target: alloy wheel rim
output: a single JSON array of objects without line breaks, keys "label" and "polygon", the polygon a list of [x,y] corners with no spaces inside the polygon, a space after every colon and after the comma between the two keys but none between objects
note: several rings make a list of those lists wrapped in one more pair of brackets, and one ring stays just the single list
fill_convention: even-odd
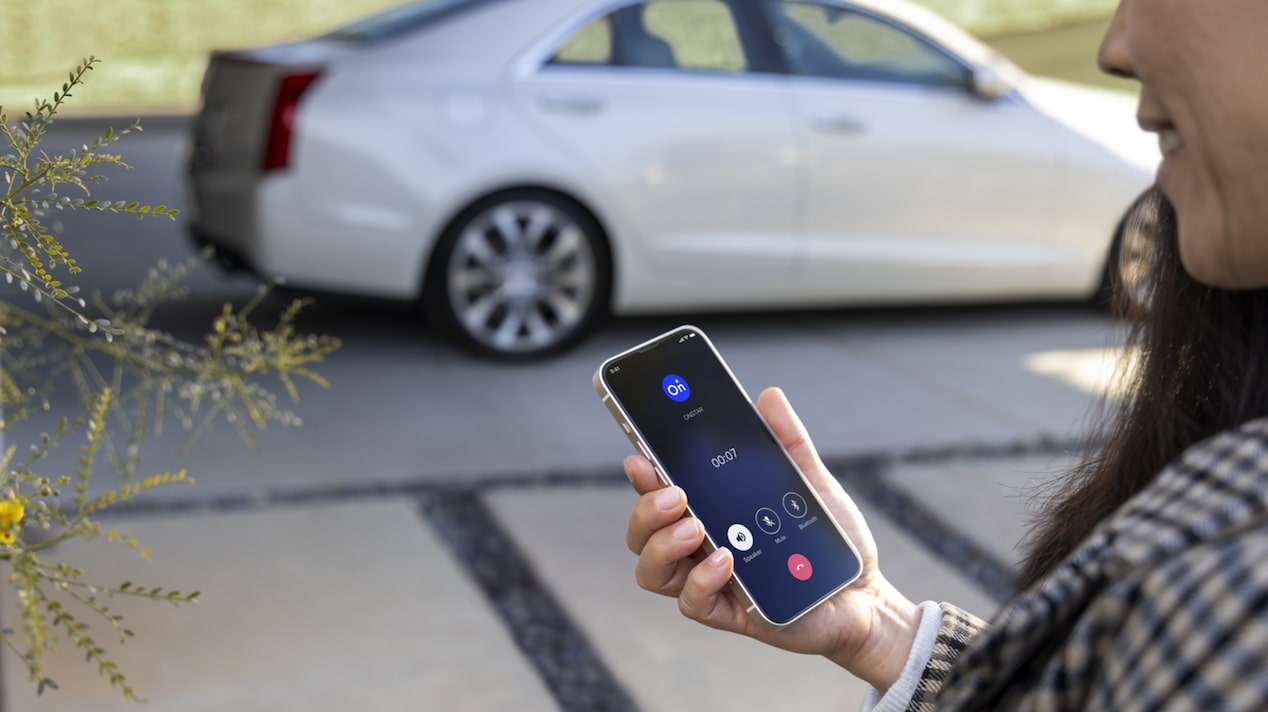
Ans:
[{"label": "alloy wheel rim", "polygon": [[1118,264],[1120,288],[1126,293],[1128,303],[1134,308],[1142,309],[1148,306],[1152,293],[1153,281],[1150,273],[1153,247],[1148,234],[1143,231],[1139,225],[1129,224],[1124,233]]},{"label": "alloy wheel rim", "polygon": [[517,201],[494,205],[471,220],[459,234],[447,268],[447,287],[454,314],[464,331],[480,344],[501,352],[514,353],[545,349],[563,340],[579,326],[591,307],[596,287],[597,274],[595,254],[583,228],[567,214],[550,204],[533,201]]}]

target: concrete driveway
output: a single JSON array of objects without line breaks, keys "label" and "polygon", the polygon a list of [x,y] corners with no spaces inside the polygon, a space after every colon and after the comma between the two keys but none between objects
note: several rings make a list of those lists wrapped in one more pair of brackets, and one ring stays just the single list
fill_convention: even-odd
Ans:
[{"label": "concrete driveway", "polygon": [[[302,390],[303,428],[265,431],[259,453],[247,452],[230,428],[214,426],[182,457],[185,434],[171,431],[146,443],[143,472],[186,467],[198,484],[154,493],[108,520],[153,549],[153,563],[105,542],[62,544],[45,558],[75,562],[102,584],[129,580],[204,593],[196,607],[112,600],[138,636],[120,645],[105,620],[93,627],[151,710],[294,710],[851,709],[862,696],[862,683],[822,660],[787,654],[688,623],[671,602],[636,589],[622,535],[633,494],[619,469],[629,445],[594,396],[589,377],[604,357],[678,323],[676,319],[628,319],[609,324],[572,354],[527,365],[494,364],[468,359],[423,329],[409,309],[323,298],[304,320],[304,328],[341,337],[346,345],[321,369],[333,388]],[[1088,306],[1023,306],[690,317],[710,334],[752,394],[769,385],[783,386],[844,485],[858,498],[877,534],[885,572],[915,599],[952,600],[987,616],[1007,593],[1032,489],[1076,456],[1105,366],[1117,355],[1108,322]],[[37,699],[16,657],[3,657],[4,710],[131,710],[72,646],[62,645],[49,663],[60,688]],[[130,282],[138,264],[190,254],[177,224],[127,221],[75,239],[103,289]],[[138,168],[108,189],[179,205],[180,125],[149,130],[132,159]],[[190,301],[163,311],[159,321],[190,338],[205,330],[222,301],[244,299],[252,286],[200,268]],[[7,435],[21,447],[52,426],[52,416],[31,419]],[[46,461],[50,473],[72,469],[78,443],[66,443]],[[52,398],[53,412],[75,404],[64,389]],[[15,627],[12,595],[4,595],[3,621]],[[71,125],[55,138],[73,145],[82,129]],[[67,234],[84,226],[67,217]]]}]

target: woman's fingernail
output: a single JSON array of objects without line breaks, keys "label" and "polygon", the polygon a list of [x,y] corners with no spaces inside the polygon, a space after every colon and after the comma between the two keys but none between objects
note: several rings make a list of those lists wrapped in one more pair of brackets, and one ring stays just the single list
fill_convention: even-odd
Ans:
[{"label": "woman's fingernail", "polygon": [[715,550],[708,558],[708,563],[714,567],[722,567],[727,559],[729,552],[729,550],[723,547]]},{"label": "woman's fingernail", "polygon": [[682,496],[681,491],[676,488],[671,487],[659,490],[655,496],[655,501],[658,508],[662,510],[670,510],[675,508],[680,504]]},{"label": "woman's fingernail", "polygon": [[696,520],[692,518],[681,520],[676,526],[674,532],[676,538],[680,540],[687,541],[693,540],[698,537],[699,526]]}]

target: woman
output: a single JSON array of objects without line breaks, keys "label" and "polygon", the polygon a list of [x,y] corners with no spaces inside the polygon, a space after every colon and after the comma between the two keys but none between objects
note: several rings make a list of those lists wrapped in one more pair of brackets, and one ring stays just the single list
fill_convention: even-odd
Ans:
[{"label": "woman", "polygon": [[820,460],[794,412],[778,390],[767,390],[757,406],[865,557],[861,580],[785,630],[765,631],[750,620],[726,587],[734,563],[725,547],[699,562],[691,558],[704,539],[678,488],[661,489],[646,458],[628,457],[625,470],[641,495],[632,512],[626,543],[639,555],[636,573],[640,586],[678,599],[682,613],[706,625],[750,636],[781,648],[824,655],[874,686],[864,709],[1115,709],[1268,710],[1268,404],[1268,90],[1260,76],[1268,61],[1268,3],[1257,0],[1122,0],[1098,55],[1102,70],[1141,82],[1139,117],[1141,128],[1158,134],[1162,157],[1154,191],[1141,202],[1159,233],[1152,257],[1152,295],[1130,334],[1142,357],[1129,396],[1104,428],[1105,447],[1071,474],[1031,534],[1021,592],[989,625],[950,604],[910,602],[884,578],[866,522]]}]

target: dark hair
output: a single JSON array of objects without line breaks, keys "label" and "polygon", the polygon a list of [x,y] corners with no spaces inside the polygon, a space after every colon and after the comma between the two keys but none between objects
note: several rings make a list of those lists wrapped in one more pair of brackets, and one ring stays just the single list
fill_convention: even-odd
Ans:
[{"label": "dark hair", "polygon": [[1138,355],[1133,367],[1119,367],[1123,396],[1117,403],[1106,398],[1087,459],[1044,489],[1058,491],[1040,510],[1027,542],[1021,585],[1028,588],[1054,569],[1099,523],[1151,482],[1164,467],[1188,447],[1216,433],[1268,413],[1268,289],[1228,291],[1199,284],[1181,267],[1174,210],[1158,190],[1150,189],[1135,204],[1124,223],[1124,230],[1141,229],[1148,273],[1146,297],[1128,305],[1122,289],[1115,289],[1116,308],[1127,331],[1125,344]]}]

